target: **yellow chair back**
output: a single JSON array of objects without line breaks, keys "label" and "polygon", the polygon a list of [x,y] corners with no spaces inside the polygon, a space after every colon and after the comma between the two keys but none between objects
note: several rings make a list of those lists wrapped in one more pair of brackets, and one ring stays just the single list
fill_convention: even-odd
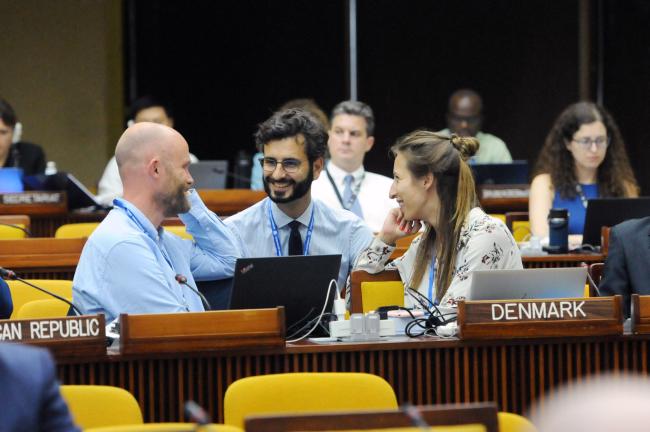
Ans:
[{"label": "yellow chair back", "polygon": [[[50,297],[51,296],[26,285],[19,281],[13,280],[7,281],[11,294],[14,308],[11,319],[15,319],[18,312],[26,303],[38,300],[56,300],[57,302],[64,303]],[[72,298],[72,280],[27,279],[27,281],[63,297],[68,299]]]},{"label": "yellow chair back", "polygon": [[89,237],[99,224],[99,222],[92,222],[88,223],[79,223],[65,224],[60,226],[55,232],[54,238],[85,238]]},{"label": "yellow chair back", "polygon": [[521,242],[526,241],[529,236],[531,232],[530,223],[529,221],[513,221],[512,228],[514,238],[516,242]]},{"label": "yellow chair back", "polygon": [[185,431],[190,432],[196,431],[201,432],[243,432],[243,430],[237,427],[219,424],[212,424],[199,427],[194,423],[146,423],[142,424],[126,425],[94,428],[86,429],[85,432],[145,432],[149,431],[154,432],[181,432]]},{"label": "yellow chair back", "polygon": [[400,281],[383,281],[379,282],[361,282],[361,295],[363,312],[366,313],[382,306],[388,306],[393,305],[400,306],[404,306],[404,284]]},{"label": "yellow chair back", "polygon": [[[25,303],[15,314],[13,318],[18,320],[25,319],[32,319],[66,317],[70,306],[64,302],[57,299],[51,298],[53,299],[36,300]],[[69,297],[68,301],[72,301]]]},{"label": "yellow chair back", "polygon": [[245,417],[251,415],[302,412],[348,411],[358,409],[396,409],[398,406],[395,394],[389,383],[379,376],[363,373],[287,373],[256,376],[244,378],[236,381],[229,386],[224,397],[224,423],[243,428]]},{"label": "yellow chair back", "polygon": [[498,418],[499,432],[536,432],[536,429],[532,422],[531,422],[526,418],[520,415],[512,413],[506,412],[498,412]]},{"label": "yellow chair back", "polygon": [[61,385],[61,393],[69,408],[75,423],[84,430],[88,428],[110,426],[142,424],[143,420],[139,405],[133,395],[124,389],[110,386],[90,385]]},{"label": "yellow chair back", "polygon": [[170,225],[168,226],[162,226],[165,230],[178,236],[185,239],[189,239],[192,240],[193,238],[191,234],[190,234],[186,231],[186,227],[183,225]]},{"label": "yellow chair back", "polygon": [[20,229],[16,228],[19,227],[24,229],[28,228],[23,224],[12,224],[17,227],[8,226],[0,225],[0,240],[15,240],[22,239],[27,237],[26,233]]}]

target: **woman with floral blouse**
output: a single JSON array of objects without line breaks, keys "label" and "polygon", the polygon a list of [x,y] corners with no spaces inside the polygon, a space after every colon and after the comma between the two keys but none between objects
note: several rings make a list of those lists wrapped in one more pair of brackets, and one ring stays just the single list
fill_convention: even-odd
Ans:
[{"label": "woman with floral blouse", "polygon": [[[449,137],[426,131],[415,131],[400,139],[391,149],[394,158],[394,179],[390,192],[391,198],[395,198],[400,207],[390,211],[381,230],[357,261],[354,269],[377,273],[387,267],[396,267],[407,290],[410,286],[434,303],[444,306],[453,306],[468,295],[473,270],[522,269],[522,262],[518,247],[507,227],[499,220],[489,216],[479,206],[472,173],[466,161],[478,151],[479,143],[475,138],[453,135]],[[424,232],[413,241],[405,254],[386,266],[388,260],[395,247],[396,240],[419,231],[424,224]],[[412,305],[409,295],[405,295],[406,305]]]}]

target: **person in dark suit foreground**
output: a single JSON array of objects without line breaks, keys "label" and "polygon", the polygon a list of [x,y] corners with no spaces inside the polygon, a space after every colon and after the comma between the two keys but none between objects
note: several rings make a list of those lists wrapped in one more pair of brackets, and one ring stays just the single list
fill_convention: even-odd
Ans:
[{"label": "person in dark suit foreground", "polygon": [[623,299],[624,313],[626,317],[630,317],[630,303],[632,294],[650,294],[650,284],[648,280],[648,265],[650,265],[650,216],[645,218],[628,220],[615,226],[610,230],[608,255],[605,264],[603,277],[600,283],[599,290],[602,296],[622,295]]},{"label": "person in dark suit foreground", "polygon": [[2,395],[2,410],[0,416],[0,432],[35,431],[49,432],[54,431],[79,431],[73,422],[67,406],[60,393],[59,384],[56,378],[54,364],[50,355],[46,350],[39,348],[10,343],[0,343],[0,387]]}]

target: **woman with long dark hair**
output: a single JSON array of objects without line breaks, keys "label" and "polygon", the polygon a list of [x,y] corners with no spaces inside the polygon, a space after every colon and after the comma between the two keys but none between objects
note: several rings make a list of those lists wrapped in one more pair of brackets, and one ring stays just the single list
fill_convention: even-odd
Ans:
[{"label": "woman with long dark hair", "polygon": [[415,131],[400,139],[390,150],[394,156],[394,180],[390,192],[391,197],[397,200],[399,207],[390,211],[381,230],[370,245],[357,261],[356,268],[375,273],[383,269],[391,254],[397,239],[418,232],[424,224],[424,233],[414,240],[405,254],[390,264],[398,269],[405,287],[417,290],[432,302],[446,306],[454,306],[458,300],[466,299],[473,270],[500,269],[522,269],[522,264],[519,250],[510,232],[502,222],[485,214],[479,206],[472,173],[467,161],[478,150],[479,144],[475,138],[453,135],[449,137],[426,131]]},{"label": "woman with long dark hair", "polygon": [[590,102],[580,102],[571,105],[562,112],[555,122],[545,141],[536,165],[529,198],[529,216],[532,234],[541,237],[548,237],[548,227],[547,216],[551,208],[566,208],[569,212],[569,234],[582,234],[587,203],[588,199],[600,197],[637,197],[639,189],[633,172],[630,166],[621,134],[614,120],[604,107]]}]

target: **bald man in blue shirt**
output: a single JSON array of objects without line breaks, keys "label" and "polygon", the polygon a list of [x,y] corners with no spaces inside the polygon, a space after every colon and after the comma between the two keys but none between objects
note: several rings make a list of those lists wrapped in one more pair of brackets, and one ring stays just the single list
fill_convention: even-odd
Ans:
[{"label": "bald man in blue shirt", "polygon": [[[107,322],[118,318],[120,313],[159,313],[203,311],[204,307],[196,289],[195,281],[221,279],[233,276],[237,252],[234,237],[219,218],[205,206],[196,192],[191,188],[193,180],[188,170],[190,159],[187,142],[177,131],[166,126],[144,122],[129,127],[117,143],[115,155],[124,187],[124,199],[114,199],[114,208],[89,238],[83,249],[73,282],[73,301],[85,314],[105,313]],[[195,241],[183,239],[162,229],[161,224],[165,218],[178,215]],[[179,275],[185,277],[189,286],[179,283]]]}]

